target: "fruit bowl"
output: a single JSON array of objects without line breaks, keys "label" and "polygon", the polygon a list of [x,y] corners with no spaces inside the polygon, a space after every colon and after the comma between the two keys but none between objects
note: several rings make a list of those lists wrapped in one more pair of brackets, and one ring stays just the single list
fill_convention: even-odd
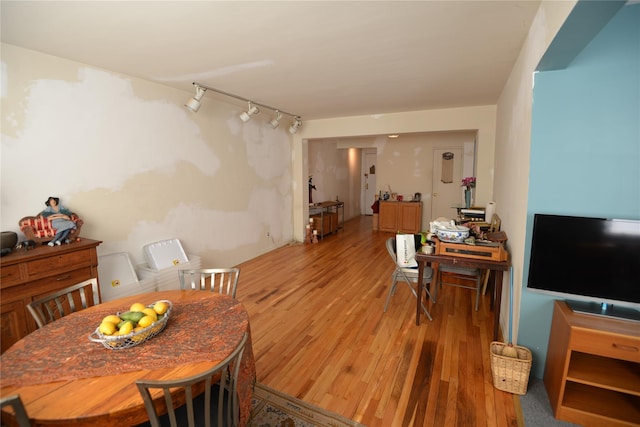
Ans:
[{"label": "fruit bowl", "polygon": [[[165,313],[156,321],[150,325],[140,330],[124,335],[108,335],[104,334],[100,331],[100,327],[96,328],[88,337],[90,341],[100,343],[107,349],[118,350],[129,348],[143,343],[151,339],[160,333],[165,328],[170,316],[172,309],[172,305],[171,301],[165,300],[160,300],[146,307],[151,309],[156,303],[161,302],[166,303],[168,307]],[[121,312],[116,314],[120,316]]]},{"label": "fruit bowl", "polygon": [[452,243],[463,243],[466,238],[469,237],[469,228],[462,226],[453,226],[456,228],[445,228],[437,229],[436,233],[440,241]]}]

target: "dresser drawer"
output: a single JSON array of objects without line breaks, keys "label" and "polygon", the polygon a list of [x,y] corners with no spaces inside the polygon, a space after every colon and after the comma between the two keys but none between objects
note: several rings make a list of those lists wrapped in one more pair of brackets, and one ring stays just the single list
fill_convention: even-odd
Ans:
[{"label": "dresser drawer", "polygon": [[0,273],[0,283],[2,288],[14,285],[20,282],[22,279],[20,271],[20,265],[16,264],[17,265],[12,265],[1,268]]},{"label": "dresser drawer", "polygon": [[88,249],[67,253],[26,262],[27,273],[29,278],[34,278],[48,276],[56,272],[73,270],[85,266],[90,266],[92,258],[92,250]]},{"label": "dresser drawer", "polygon": [[92,278],[90,266],[80,269],[56,274],[47,278],[34,281],[29,284],[31,291],[31,301],[36,300],[56,291]]},{"label": "dresser drawer", "polygon": [[571,347],[573,351],[577,351],[623,360],[640,363],[640,337],[624,336],[593,330],[583,330],[577,328],[573,330]]}]

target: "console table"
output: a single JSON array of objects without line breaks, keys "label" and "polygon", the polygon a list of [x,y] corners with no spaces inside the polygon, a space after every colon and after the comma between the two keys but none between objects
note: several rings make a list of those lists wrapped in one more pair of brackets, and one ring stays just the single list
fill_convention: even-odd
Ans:
[{"label": "console table", "polygon": [[416,317],[416,324],[420,325],[420,318],[422,294],[422,290],[423,270],[426,264],[430,263],[433,270],[433,278],[437,277],[438,267],[439,264],[449,264],[464,267],[484,269],[489,270],[494,281],[493,291],[491,297],[491,308],[494,312],[494,324],[493,339],[498,341],[500,312],[502,291],[503,272],[508,270],[511,265],[510,257],[503,261],[495,261],[491,260],[461,257],[448,255],[430,254],[425,254],[419,251],[416,255],[416,260],[418,264],[419,275],[418,280]]},{"label": "console table", "polygon": [[637,322],[573,312],[564,301],[555,301],[544,375],[544,382],[556,418],[582,425],[625,426],[640,425],[640,323]]},{"label": "console table", "polygon": [[50,293],[89,279],[98,277],[97,267],[98,263],[96,248],[101,242],[94,240],[82,238],[79,242],[75,241],[70,244],[51,247],[44,245],[39,245],[34,249],[26,251],[15,251],[1,258],[0,263],[1,274],[0,287],[2,294],[1,307],[1,353],[26,335],[36,330],[37,325],[26,309],[27,304]]},{"label": "console table", "polygon": [[[344,227],[344,202],[340,201],[326,201],[314,204],[309,206],[309,212],[318,215],[320,220],[319,231],[322,239],[325,235]],[[335,214],[335,218],[337,218],[337,223],[333,224],[330,219],[327,223],[326,219],[333,218],[331,217],[325,218],[325,214]],[[342,217],[340,220],[340,209],[342,212]]]}]

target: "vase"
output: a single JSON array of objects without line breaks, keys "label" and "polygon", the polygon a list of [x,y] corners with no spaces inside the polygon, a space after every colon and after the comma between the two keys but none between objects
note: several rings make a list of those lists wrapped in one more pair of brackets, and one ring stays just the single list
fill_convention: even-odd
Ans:
[{"label": "vase", "polygon": [[465,204],[465,208],[470,208],[471,206],[471,190],[469,189],[465,189],[464,192]]}]

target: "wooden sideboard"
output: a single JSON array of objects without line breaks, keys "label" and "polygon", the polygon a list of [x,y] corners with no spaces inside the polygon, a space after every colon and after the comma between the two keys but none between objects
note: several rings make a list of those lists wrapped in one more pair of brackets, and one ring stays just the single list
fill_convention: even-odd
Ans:
[{"label": "wooden sideboard", "polygon": [[397,232],[415,234],[420,233],[421,229],[422,209],[422,202],[417,202],[381,201],[379,207],[379,231]]},{"label": "wooden sideboard", "polygon": [[555,416],[559,419],[587,426],[640,426],[640,323],[572,312],[564,301],[555,301],[553,317],[544,375],[544,381]]},{"label": "wooden sideboard", "polygon": [[46,245],[41,245],[29,251],[15,251],[10,254],[0,258],[0,294],[1,352],[3,352],[16,342],[37,328],[36,324],[26,307],[29,303],[50,293],[85,280],[98,277],[98,261],[96,248],[102,242],[83,238],[80,241],[65,245],[50,247]]}]

